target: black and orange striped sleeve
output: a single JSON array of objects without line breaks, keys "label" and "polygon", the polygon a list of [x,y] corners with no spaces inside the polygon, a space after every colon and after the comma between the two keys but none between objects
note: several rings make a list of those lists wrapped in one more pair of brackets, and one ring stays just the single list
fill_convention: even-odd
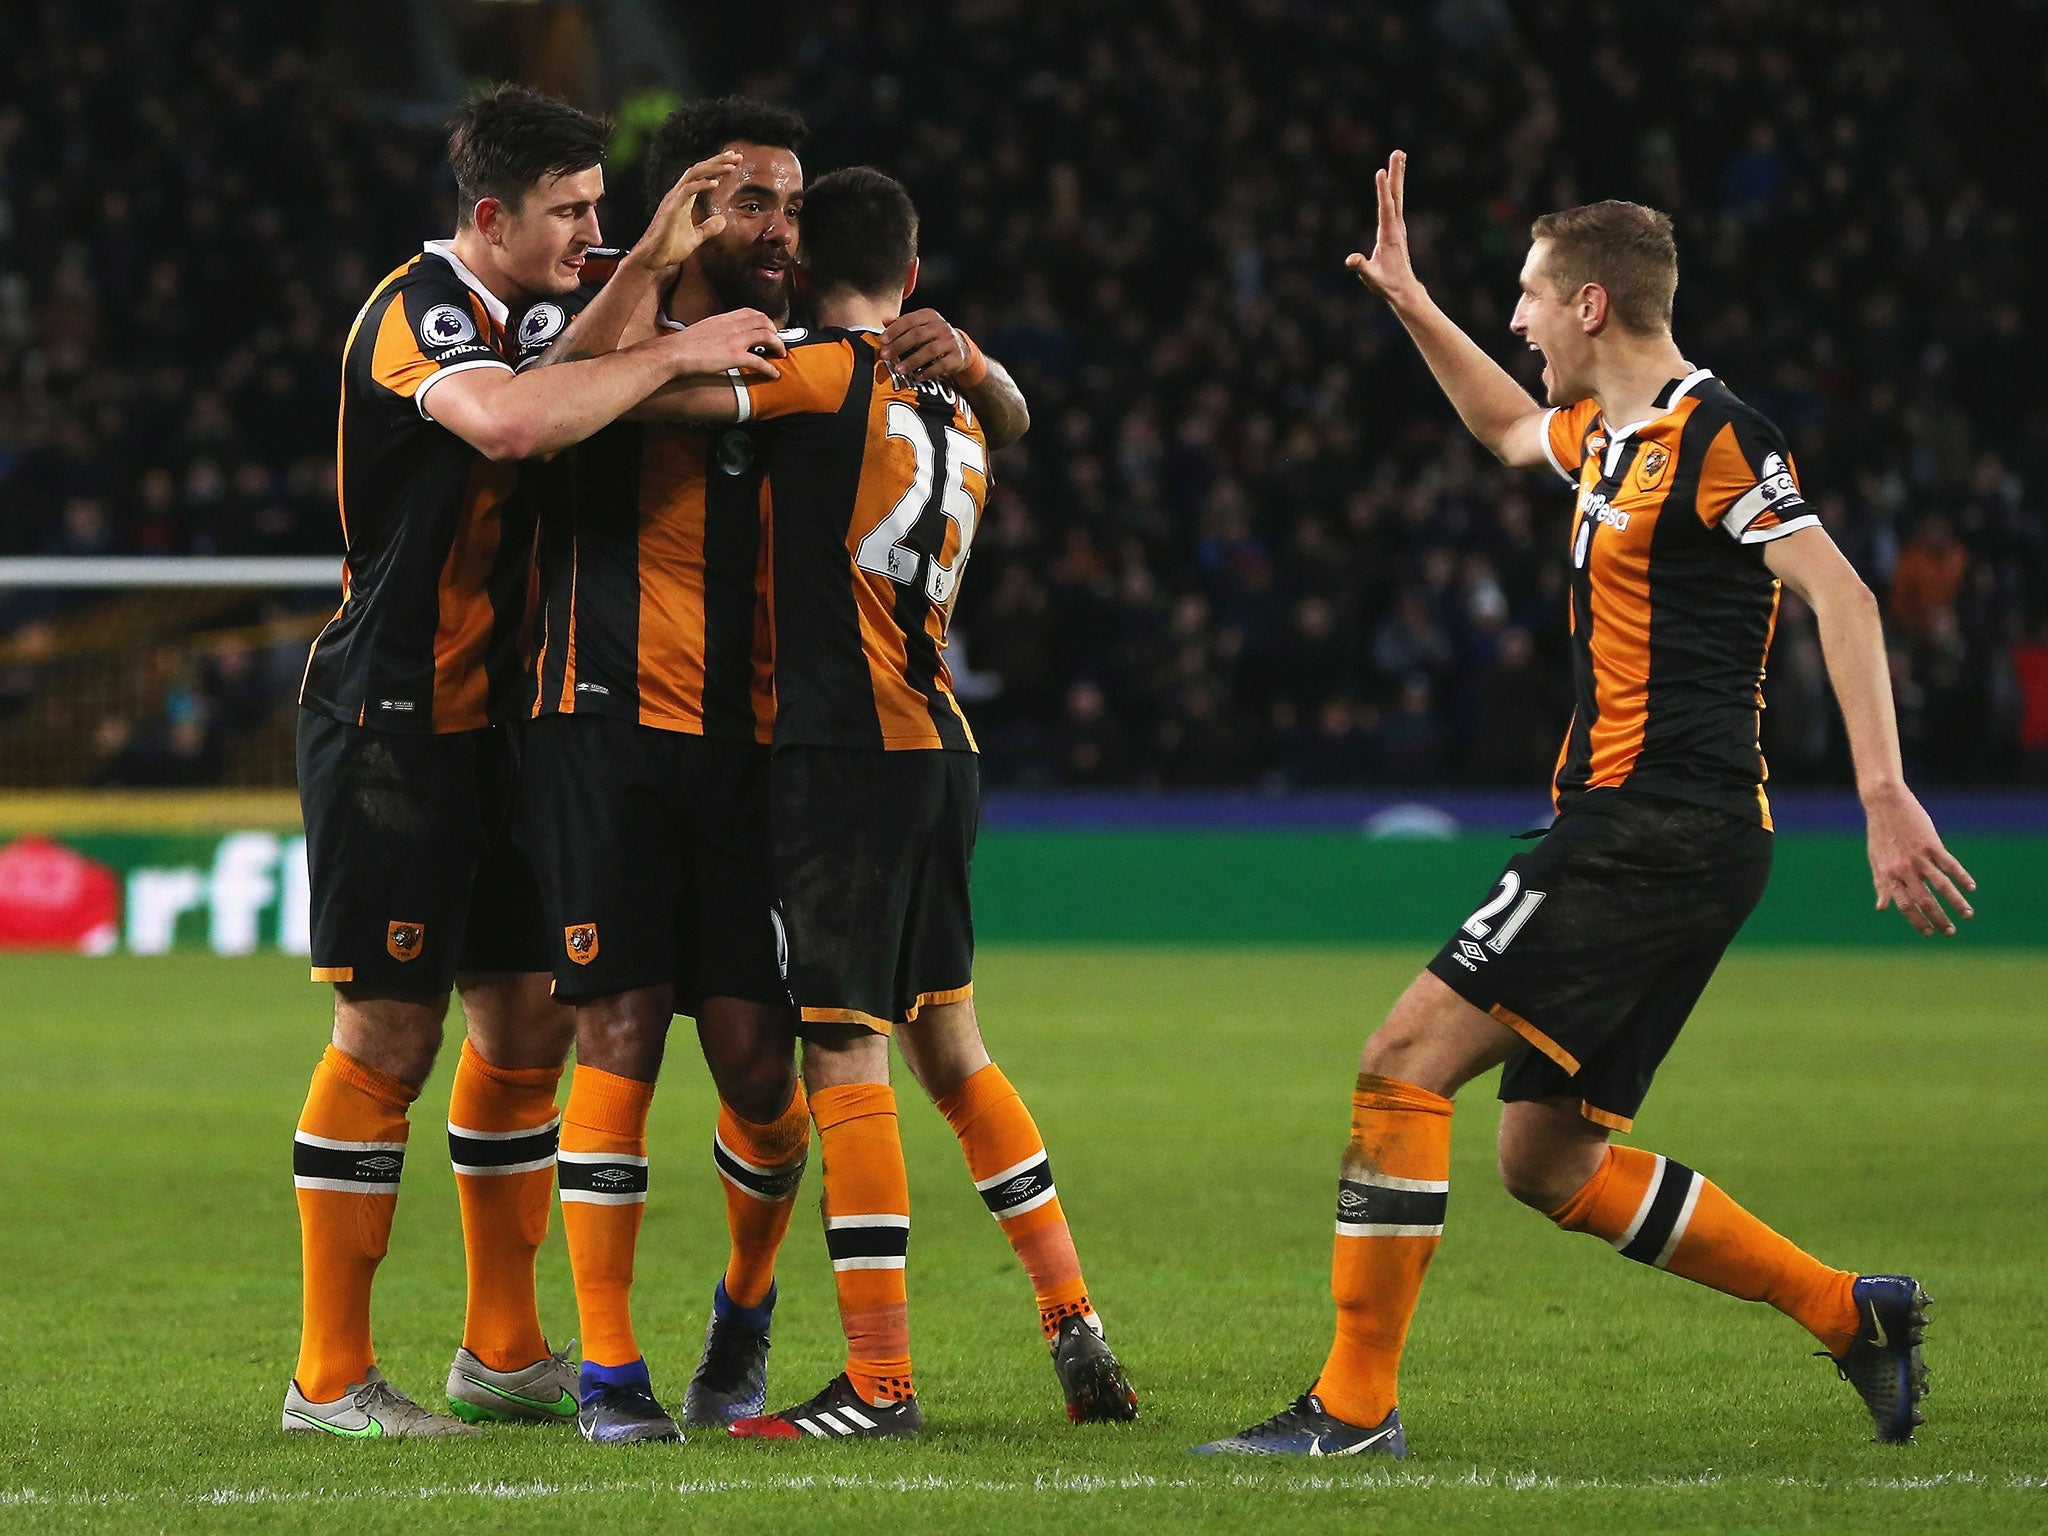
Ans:
[{"label": "black and orange striped sleeve", "polygon": [[1569,483],[1577,483],[1579,470],[1585,459],[1585,443],[1588,432],[1599,414],[1598,401],[1590,398],[1567,408],[1554,408],[1547,413],[1543,424],[1545,453],[1552,467]]},{"label": "black and orange striped sleeve", "polygon": [[447,283],[420,281],[401,284],[389,297],[376,321],[370,369],[372,383],[415,403],[422,416],[431,418],[426,402],[428,391],[444,378],[475,369],[510,370],[510,365],[490,341],[487,318],[480,318],[474,298],[458,281]]},{"label": "black and orange striped sleeve", "polygon": [[1820,522],[1803,498],[1790,452],[1777,428],[1754,414],[1733,417],[1716,431],[1704,455],[1694,502],[1698,516],[1709,528],[1719,526],[1743,544],[1763,544]]},{"label": "black and orange striped sleeve", "polygon": [[843,338],[804,345],[800,339],[791,343],[787,355],[774,360],[781,376],[775,379],[735,379],[739,421],[766,420],[784,416],[834,413],[845,403],[854,368],[854,350],[851,342]]}]

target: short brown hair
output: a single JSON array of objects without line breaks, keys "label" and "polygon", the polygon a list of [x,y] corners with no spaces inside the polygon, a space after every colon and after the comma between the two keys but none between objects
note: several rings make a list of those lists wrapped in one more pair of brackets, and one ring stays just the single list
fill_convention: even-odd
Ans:
[{"label": "short brown hair", "polygon": [[519,85],[505,84],[487,90],[469,100],[449,124],[448,154],[458,190],[458,225],[469,226],[476,204],[485,197],[495,198],[516,214],[521,210],[524,194],[542,178],[578,173],[603,163],[612,129],[609,119],[589,115],[554,97]]},{"label": "short brown hair", "polygon": [[1542,215],[1531,224],[1531,239],[1551,241],[1547,270],[1561,292],[1570,295],[1591,282],[1606,290],[1612,313],[1625,329],[1639,334],[1670,330],[1679,267],[1671,219],[1660,211],[1632,202],[1608,200]]},{"label": "short brown hair", "polygon": [[855,166],[832,172],[807,188],[802,219],[803,264],[816,293],[851,292],[867,298],[899,291],[917,257],[919,217],[904,186],[873,167]]}]

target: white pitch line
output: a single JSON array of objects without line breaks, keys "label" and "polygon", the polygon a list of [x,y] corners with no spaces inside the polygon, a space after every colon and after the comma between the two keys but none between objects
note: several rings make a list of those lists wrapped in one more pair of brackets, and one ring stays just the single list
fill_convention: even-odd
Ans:
[{"label": "white pitch line", "polygon": [[[685,1479],[681,1480],[473,1482],[394,1489],[354,1487],[335,1489],[218,1488],[195,1495],[168,1490],[54,1493],[32,1488],[0,1489],[0,1507],[146,1505],[255,1506],[372,1501],[470,1499],[506,1501],[617,1493],[649,1493],[687,1497],[736,1493],[793,1493],[821,1489],[886,1493],[1095,1494],[1154,1490],[1215,1489],[1217,1479],[1142,1475],[1043,1474],[1027,1482],[961,1478],[928,1473],[916,1476],[825,1475]],[[1271,1493],[1310,1494],[1359,1490],[1487,1490],[1513,1492],[1672,1491],[1769,1486],[1818,1490],[1922,1492],[1943,1489],[2036,1491],[2048,1488],[2048,1474],[1948,1472],[1918,1476],[1828,1479],[1790,1476],[1703,1474],[1695,1477],[1581,1478],[1531,1472],[1483,1472],[1475,1468],[1456,1474],[1397,1471],[1346,1478],[1311,1475],[1276,1480],[1235,1472],[1223,1484]]]}]

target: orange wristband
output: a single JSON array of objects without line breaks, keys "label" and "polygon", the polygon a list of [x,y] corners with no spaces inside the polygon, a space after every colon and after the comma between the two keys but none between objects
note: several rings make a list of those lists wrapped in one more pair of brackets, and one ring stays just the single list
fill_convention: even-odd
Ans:
[{"label": "orange wristband", "polygon": [[957,331],[965,347],[967,356],[965,364],[955,376],[955,383],[964,388],[974,388],[983,383],[988,375],[988,363],[980,348],[964,330]]}]

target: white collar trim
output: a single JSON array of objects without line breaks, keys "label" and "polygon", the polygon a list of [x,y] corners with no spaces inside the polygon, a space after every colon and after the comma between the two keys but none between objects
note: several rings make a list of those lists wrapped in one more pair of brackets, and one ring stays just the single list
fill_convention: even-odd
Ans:
[{"label": "white collar trim", "polygon": [[1605,466],[1607,474],[1611,475],[1618,461],[1620,449],[1631,436],[1672,412],[1680,401],[1700,384],[1713,377],[1711,370],[1702,368],[1694,371],[1678,381],[1669,398],[1657,415],[1636,421],[1621,427],[1609,429]]},{"label": "white collar trim", "polygon": [[1713,377],[1712,371],[1701,367],[1679,381],[1666,406],[1667,412],[1701,383]]},{"label": "white collar trim", "polygon": [[494,295],[456,255],[452,240],[430,240],[423,243],[423,251],[445,261],[471,291],[485,303],[487,312],[500,328],[508,324],[509,311],[506,305]]}]

